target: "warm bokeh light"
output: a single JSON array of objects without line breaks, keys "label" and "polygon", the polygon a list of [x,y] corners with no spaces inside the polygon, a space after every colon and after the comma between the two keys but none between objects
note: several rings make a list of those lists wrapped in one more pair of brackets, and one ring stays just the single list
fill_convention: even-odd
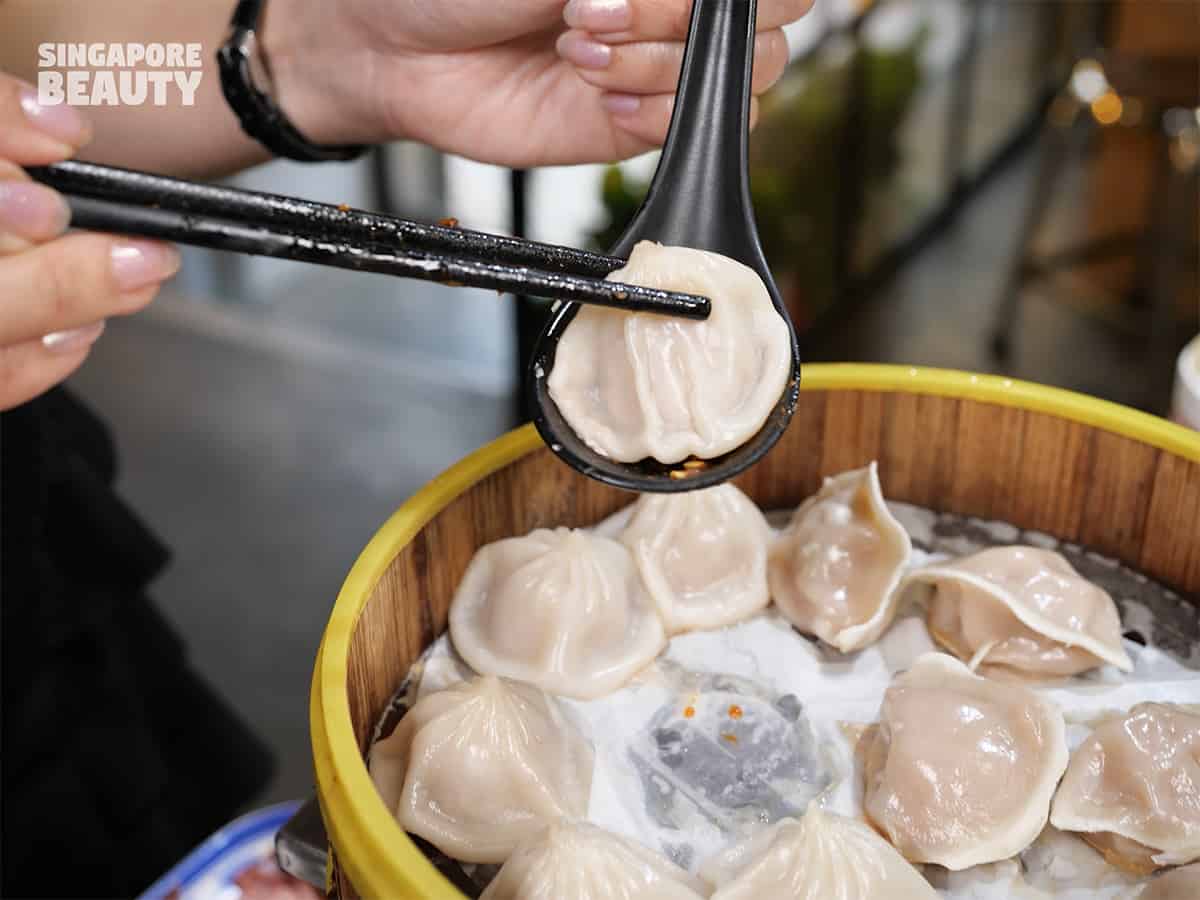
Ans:
[{"label": "warm bokeh light", "polygon": [[1121,120],[1124,105],[1120,97],[1110,89],[1091,103],[1091,111],[1097,122],[1103,125],[1111,125]]}]

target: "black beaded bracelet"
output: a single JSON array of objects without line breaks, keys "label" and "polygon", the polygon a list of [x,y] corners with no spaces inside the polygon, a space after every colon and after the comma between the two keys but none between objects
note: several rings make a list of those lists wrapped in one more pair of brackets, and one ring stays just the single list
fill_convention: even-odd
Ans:
[{"label": "black beaded bracelet", "polygon": [[367,151],[366,146],[354,145],[323,147],[312,143],[295,127],[272,98],[255,84],[252,63],[252,55],[258,42],[256,32],[266,0],[239,0],[233,16],[229,38],[218,52],[217,57],[223,93],[245,132],[278,156],[304,162],[346,161],[357,158]]}]

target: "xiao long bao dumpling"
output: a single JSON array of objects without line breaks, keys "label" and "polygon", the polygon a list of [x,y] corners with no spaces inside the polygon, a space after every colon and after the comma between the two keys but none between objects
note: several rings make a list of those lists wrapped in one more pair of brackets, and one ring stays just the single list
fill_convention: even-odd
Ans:
[{"label": "xiao long bao dumpling", "polygon": [[1030,546],[993,547],[963,558],[918,570],[909,579],[933,586],[927,624],[936,641],[987,675],[1068,676],[1108,663],[1128,672],[1133,666],[1121,643],[1121,625],[1116,606],[1108,593],[1080,576],[1060,554]]},{"label": "xiao long bao dumpling", "polygon": [[792,368],[790,328],[775,308],[761,278],[750,268],[714,253],[644,241],[635,246],[625,267],[610,274],[609,280],[707,296],[712,302],[709,319],[698,321],[589,306],[580,310],[561,338],[547,383],[551,398],[575,433],[597,453],[620,462],[635,462],[649,457],[670,465],[692,456],[708,460],[738,448],[759,431],[783,393]]},{"label": "xiao long bao dumpling", "polygon": [[896,678],[884,695],[879,724],[869,729],[862,742],[865,781],[864,810],[869,820],[912,862],[938,864],[954,871],[1010,857],[1027,847],[1045,827],[1054,790],[1068,762],[1064,720],[1058,707],[1020,685],[1002,684],[976,676],[960,662],[943,653],[921,655],[910,669]]},{"label": "xiao long bao dumpling", "polygon": [[481,900],[644,900],[702,900],[706,895],[703,883],[669,861],[637,843],[588,823],[559,821],[521,842],[481,896]]},{"label": "xiao long bao dumpling", "polygon": [[506,859],[520,840],[561,816],[586,816],[594,763],[593,748],[565,718],[556,701],[534,687],[484,675],[421,698],[400,721],[391,736],[377,742],[370,751],[369,771],[381,797],[405,830],[425,838],[453,859],[475,863],[499,863]]},{"label": "xiao long bao dumpling", "polygon": [[459,654],[475,671],[530,682],[551,693],[581,699],[593,699],[618,689],[657,656],[667,639],[653,600],[647,593],[629,551],[618,541],[563,527],[552,530],[538,529],[523,537],[504,539],[484,546],[473,557],[453,599],[449,616],[450,637]]},{"label": "xiao long bao dumpling", "polygon": [[620,539],[633,555],[650,594],[654,597],[669,635],[696,628],[719,628],[746,618],[765,607],[769,601],[766,570],[770,528],[759,508],[743,493],[730,483],[707,489],[679,494],[644,494],[634,506],[632,516]]},{"label": "xiao long bao dumpling", "polygon": [[823,811],[813,802],[800,820],[784,819],[712,858],[700,872],[716,889],[710,900],[758,900],[781,897],[797,900],[934,900],[940,897],[920,873],[872,829],[858,821]]},{"label": "xiao long bao dumpling", "polygon": [[1163,866],[1187,863],[1200,859],[1200,709],[1157,703],[1144,703],[1134,706],[1127,714],[1102,723],[1074,753],[1054,800],[1050,823],[1062,830],[1078,832],[1113,864],[1141,875]]},{"label": "xiao long bao dumpling", "polygon": [[868,466],[825,479],[821,490],[798,507],[789,525],[771,549],[768,569],[771,594],[781,613],[800,631],[814,635],[843,652],[858,650],[878,639],[894,617],[899,593],[897,587],[912,550],[907,533],[886,507],[874,461]]}]

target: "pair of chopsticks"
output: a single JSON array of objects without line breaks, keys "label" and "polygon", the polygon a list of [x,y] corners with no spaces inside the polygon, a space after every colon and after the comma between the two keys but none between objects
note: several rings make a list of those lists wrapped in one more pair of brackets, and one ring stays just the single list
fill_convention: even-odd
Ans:
[{"label": "pair of chopsticks", "polygon": [[26,170],[32,178],[64,194],[72,211],[72,227],[162,239],[190,245],[464,286],[704,320],[710,312],[710,302],[704,297],[602,280],[605,275],[624,265],[624,260],[570,248],[397,218],[289,197],[199,183],[76,161],[68,161]]}]

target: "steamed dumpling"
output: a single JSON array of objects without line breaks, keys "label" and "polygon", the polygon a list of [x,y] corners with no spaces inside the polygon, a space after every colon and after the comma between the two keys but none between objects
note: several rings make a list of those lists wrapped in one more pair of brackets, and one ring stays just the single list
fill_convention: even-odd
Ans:
[{"label": "steamed dumpling", "polygon": [[1045,826],[1054,790],[1068,762],[1063,715],[1054,704],[1021,685],[1000,684],[975,675],[960,662],[943,653],[923,654],[909,670],[896,678],[885,694],[879,722],[863,738],[865,782],[864,809],[869,820],[912,862],[933,863],[955,870],[1008,858],[1030,845]]},{"label": "steamed dumpling", "polygon": [[790,332],[757,273],[736,261],[708,252],[643,241],[634,247],[626,266],[608,275],[609,280],[701,295],[711,299],[711,314],[705,321],[584,306],[561,337],[548,383],[551,398],[575,433],[599,454],[626,463],[651,457],[669,465],[693,456],[708,460],[738,448],[758,432],[784,392],[792,367]]},{"label": "steamed dumpling", "polygon": [[551,693],[582,699],[598,698],[619,688],[657,656],[667,639],[653,599],[647,594],[630,553],[621,543],[576,529],[539,529],[523,537],[500,540],[482,547],[472,559],[452,601],[449,617],[451,638],[456,650],[475,671],[530,682]]},{"label": "steamed dumpling", "polygon": [[480,900],[650,900],[700,900],[707,895],[701,882],[663,857],[628,839],[588,823],[560,821],[521,842],[481,896]]},{"label": "steamed dumpling", "polygon": [[644,494],[634,506],[631,519],[620,538],[633,555],[650,594],[654,597],[669,634],[700,628],[717,628],[735,623],[764,608],[769,601],[766,571],[767,550],[771,535],[767,521],[756,505],[734,485],[725,484],[712,488],[678,494]]},{"label": "steamed dumpling", "polygon": [[819,492],[805,501],[796,511],[788,527],[770,549],[768,572],[771,594],[781,613],[800,631],[815,635],[844,653],[859,649],[876,640],[892,621],[896,611],[899,581],[912,550],[907,532],[886,508],[874,461],[867,467],[826,478]]},{"label": "steamed dumpling", "polygon": [[1058,552],[1025,546],[994,547],[960,559],[918,570],[909,579],[934,586],[929,605],[928,626],[935,639],[962,659],[975,661],[981,674],[1025,674],[1037,676],[1068,676],[1108,663],[1128,672],[1133,666],[1121,643],[1121,622],[1115,605],[1108,593],[1080,576]]},{"label": "steamed dumpling", "polygon": [[1128,714],[1102,723],[1072,755],[1069,767],[1054,800],[1050,822],[1059,829],[1078,832],[1105,855],[1109,862],[1135,873],[1146,873],[1165,865],[1181,864],[1200,859],[1200,710],[1170,704],[1144,703],[1134,706]]},{"label": "steamed dumpling", "polygon": [[799,821],[785,818],[716,856],[702,867],[701,875],[717,889],[711,900],[759,900],[784,897],[794,900],[935,900],[939,895],[913,866],[900,856],[893,847],[863,823],[821,810],[814,802]]},{"label": "steamed dumpling", "polygon": [[391,735],[373,745],[369,757],[369,772],[386,805],[405,830],[424,838],[455,860],[477,863],[504,862],[518,842],[561,816],[586,816],[594,763],[593,748],[563,716],[555,700],[533,687],[485,675],[422,698],[403,717]]}]

